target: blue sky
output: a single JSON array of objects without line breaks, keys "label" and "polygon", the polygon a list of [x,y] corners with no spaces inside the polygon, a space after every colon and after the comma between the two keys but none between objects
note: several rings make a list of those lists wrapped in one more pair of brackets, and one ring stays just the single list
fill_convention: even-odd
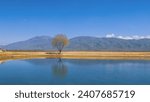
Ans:
[{"label": "blue sky", "polygon": [[69,38],[77,36],[99,36],[97,37],[105,36],[112,33],[123,36],[136,35],[143,36],[150,35],[150,0],[0,0],[0,44],[7,44],[13,42],[27,39],[36,36],[47,35],[52,37],[58,33],[62,33],[66,34]]}]

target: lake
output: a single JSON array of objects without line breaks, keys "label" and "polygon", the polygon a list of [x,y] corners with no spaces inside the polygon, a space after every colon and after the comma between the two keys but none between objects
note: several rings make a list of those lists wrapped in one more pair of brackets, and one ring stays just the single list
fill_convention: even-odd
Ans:
[{"label": "lake", "polygon": [[3,85],[119,85],[150,85],[150,60],[94,60],[64,59],[29,59],[27,60],[14,60],[5,62],[0,64],[0,84]]}]

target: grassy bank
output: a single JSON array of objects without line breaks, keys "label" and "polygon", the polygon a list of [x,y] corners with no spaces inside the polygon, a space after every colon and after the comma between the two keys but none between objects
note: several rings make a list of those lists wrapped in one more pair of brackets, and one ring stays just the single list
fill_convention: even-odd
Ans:
[{"label": "grassy bank", "polygon": [[53,51],[46,52],[42,51],[7,51],[5,52],[0,52],[0,60],[18,59],[22,59],[37,58],[59,58],[76,59],[115,59],[113,60],[118,59],[129,59],[146,60],[150,60],[150,52],[106,52],[90,51],[65,51],[61,53],[63,54],[58,54],[57,52]]}]

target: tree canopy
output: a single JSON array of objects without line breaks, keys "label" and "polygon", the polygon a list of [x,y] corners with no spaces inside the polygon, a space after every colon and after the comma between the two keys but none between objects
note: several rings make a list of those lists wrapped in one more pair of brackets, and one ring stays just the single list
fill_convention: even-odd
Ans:
[{"label": "tree canopy", "polygon": [[61,53],[64,47],[68,45],[69,41],[67,37],[63,34],[59,34],[55,36],[52,40],[52,46],[56,48],[58,48],[56,49],[60,52],[58,53]]}]

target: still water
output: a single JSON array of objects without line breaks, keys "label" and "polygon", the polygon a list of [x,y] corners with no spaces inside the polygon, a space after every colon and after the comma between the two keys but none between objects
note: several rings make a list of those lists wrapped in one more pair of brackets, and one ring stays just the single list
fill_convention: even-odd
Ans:
[{"label": "still water", "polygon": [[63,59],[31,59],[29,60],[20,60],[8,61],[4,63],[0,64],[0,84],[3,85],[3,84],[8,85],[104,85],[112,85],[117,84],[121,85],[128,84],[126,85],[146,84],[150,85],[150,60],[98,60],[75,60],[67,59],[69,60]]}]

